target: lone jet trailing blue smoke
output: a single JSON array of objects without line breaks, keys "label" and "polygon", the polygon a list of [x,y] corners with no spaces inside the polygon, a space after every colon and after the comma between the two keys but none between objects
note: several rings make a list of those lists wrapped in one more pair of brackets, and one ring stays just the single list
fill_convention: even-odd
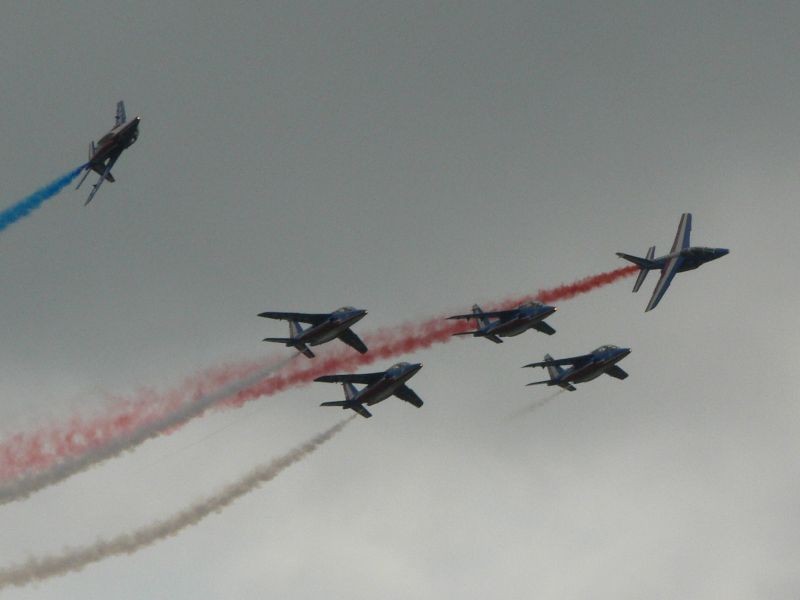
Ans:
[{"label": "lone jet trailing blue smoke", "polygon": [[115,125],[106,135],[102,137],[96,145],[91,141],[89,156],[89,160],[86,166],[86,172],[75,188],[79,189],[91,170],[101,175],[99,179],[92,189],[85,203],[85,206],[91,201],[101,185],[105,181],[114,182],[115,180],[111,173],[112,168],[124,150],[134,143],[137,139],[140,120],[138,116],[129,121],[126,118],[125,106],[123,101],[119,101],[117,105]]},{"label": "lone jet trailing blue smoke", "polygon": [[535,329],[550,336],[556,332],[551,326],[544,322],[544,319],[556,312],[557,308],[532,301],[522,304],[514,309],[500,311],[484,312],[478,304],[473,305],[471,314],[455,315],[447,319],[473,319],[477,322],[479,329],[472,331],[457,333],[452,335],[471,335],[475,337],[483,337],[497,343],[502,343],[501,337],[509,337],[518,335],[530,329]]},{"label": "lone jet trailing blue smoke", "polygon": [[[320,406],[334,406],[352,410],[367,418],[372,416],[364,405],[371,406],[394,395],[402,400],[411,404],[418,408],[422,406],[423,402],[416,393],[407,386],[406,382],[422,368],[422,364],[418,363],[399,362],[382,372],[362,374],[345,374],[329,375],[318,377],[314,381],[325,382],[342,383],[346,400],[342,401],[323,402]],[[363,384],[366,386],[359,390],[352,384]]]},{"label": "lone jet trailing blue smoke", "polygon": [[[527,384],[532,385],[544,384],[550,386],[558,386],[569,391],[575,391],[574,383],[581,383],[595,379],[604,373],[618,379],[624,379],[628,377],[628,373],[615,364],[632,352],[627,348],[622,348],[612,345],[604,345],[587,354],[568,358],[554,359],[547,353],[543,362],[531,363],[523,367],[546,367],[551,379]],[[568,364],[569,368],[562,368]]]},{"label": "lone jet trailing blue smoke", "polygon": [[705,263],[727,255],[730,251],[724,248],[690,247],[690,237],[692,217],[690,213],[684,213],[681,217],[675,239],[669,254],[654,259],[655,246],[650,247],[645,258],[638,257],[623,253],[617,253],[618,256],[639,266],[640,272],[634,285],[633,292],[638,291],[650,270],[661,270],[661,276],[654,290],[645,312],[649,311],[656,307],[668,288],[676,273],[695,269]]},{"label": "lone jet trailing blue smoke", "polygon": [[[286,338],[266,338],[262,341],[282,343],[288,347],[292,347],[311,359],[315,356],[309,347],[319,345],[337,338],[355,349],[362,354],[367,352],[367,345],[349,328],[367,314],[366,310],[346,306],[329,313],[316,314],[310,313],[280,312],[264,312],[257,315],[266,318],[289,321],[290,337]],[[309,324],[311,326],[303,330],[301,323]]]}]

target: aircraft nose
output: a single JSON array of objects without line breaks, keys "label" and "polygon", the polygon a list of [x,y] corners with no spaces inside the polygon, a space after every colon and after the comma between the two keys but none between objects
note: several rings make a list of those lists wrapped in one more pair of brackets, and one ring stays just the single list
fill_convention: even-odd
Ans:
[{"label": "aircraft nose", "polygon": [[629,348],[620,348],[619,350],[618,348],[618,352],[623,358],[625,357],[631,353],[631,349]]},{"label": "aircraft nose", "polygon": [[728,254],[729,254],[730,250],[729,249],[721,248],[718,250],[720,256],[724,256]]}]

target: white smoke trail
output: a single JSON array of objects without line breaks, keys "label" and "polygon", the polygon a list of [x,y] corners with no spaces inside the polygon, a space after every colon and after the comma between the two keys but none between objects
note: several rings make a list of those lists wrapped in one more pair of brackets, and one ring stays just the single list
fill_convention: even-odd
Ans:
[{"label": "white smoke trail", "polygon": [[283,367],[296,357],[292,356],[241,380],[237,381],[187,403],[157,419],[146,423],[112,440],[106,444],[90,450],[81,455],[64,459],[51,467],[37,473],[22,476],[0,486],[0,505],[23,499],[40,490],[86,470],[101,462],[115,457],[199,415],[217,403],[258,383]]},{"label": "white smoke trail", "polygon": [[20,586],[82,569],[88,565],[112,556],[133,553],[162,539],[175,535],[186,528],[195,525],[212,513],[220,511],[237,499],[274,478],[291,465],[304,459],[340,431],[352,420],[354,416],[340,422],[284,455],[254,469],[245,476],[214,494],[197,502],[169,517],[141,528],[106,540],[100,539],[87,547],[67,548],[59,554],[41,557],[32,557],[22,564],[0,569],[0,588],[11,586]]},{"label": "white smoke trail", "polygon": [[548,396],[516,411],[510,415],[509,414],[508,420],[512,420],[533,412],[544,406],[561,394],[567,390],[561,389]]}]

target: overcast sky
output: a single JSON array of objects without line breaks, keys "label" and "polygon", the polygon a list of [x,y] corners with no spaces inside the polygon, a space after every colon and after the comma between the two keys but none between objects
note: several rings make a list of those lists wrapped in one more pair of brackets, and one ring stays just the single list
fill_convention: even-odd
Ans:
[{"label": "overcast sky", "polygon": [[[623,265],[614,252],[668,251],[681,213],[694,213],[693,243],[731,248],[730,256],[676,278],[657,310],[644,314],[655,276],[634,296],[631,279],[561,305],[550,321],[557,335],[526,334],[499,345],[463,338],[404,358],[425,363],[411,385],[426,402],[421,410],[392,399],[263,488],[173,539],[32,587],[3,591],[6,598],[216,599],[505,598],[578,599],[703,598],[796,600],[800,591],[800,415],[795,380],[800,371],[797,269],[800,163],[800,5],[795,2],[190,2],[74,0],[12,3],[0,18],[2,202],[5,207],[84,161],[88,146],[112,126],[117,99],[142,118],[139,140],[123,156],[91,205],[82,207],[88,189],[68,190],[0,235],[0,432],[4,436],[107,407],[103,392],[126,393],[144,385],[165,390],[207,366],[281,353],[259,340],[287,333],[284,324],[257,318],[262,310],[328,311],[347,303],[370,310],[358,333],[566,282]],[[181,508],[335,423],[343,413],[317,405],[341,397],[338,386],[315,384],[195,421],[177,433],[0,511],[0,566],[137,528]],[[550,392],[524,386],[543,374],[519,367],[542,357],[581,354],[607,342],[630,347],[625,382],[604,376],[521,417],[508,418]]]}]

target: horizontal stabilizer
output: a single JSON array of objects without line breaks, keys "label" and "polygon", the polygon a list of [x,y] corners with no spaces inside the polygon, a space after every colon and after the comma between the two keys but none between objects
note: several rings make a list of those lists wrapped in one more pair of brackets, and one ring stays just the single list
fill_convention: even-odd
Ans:
[{"label": "horizontal stabilizer", "polygon": [[291,338],[266,338],[262,341],[270,342],[281,343],[289,347],[293,347],[299,352],[300,352],[309,358],[314,358],[315,354],[304,344],[298,344],[295,339]]},{"label": "horizontal stabilizer", "polygon": [[526,384],[526,386],[541,385],[556,385],[554,384],[556,383],[551,380],[545,380],[541,381],[533,382]]},{"label": "horizontal stabilizer", "polygon": [[617,256],[626,260],[638,266],[643,269],[660,269],[659,264],[655,261],[619,252],[618,251]]},{"label": "horizontal stabilizer", "polygon": [[331,401],[329,402],[324,402],[319,406],[328,406],[341,407],[345,409],[351,409],[358,413],[362,416],[369,419],[372,415],[363,405],[358,403],[346,401]]},{"label": "horizontal stabilizer", "polygon": [[289,346],[293,345],[294,339],[290,338],[269,337],[262,340],[263,341],[268,342],[283,343]]}]

